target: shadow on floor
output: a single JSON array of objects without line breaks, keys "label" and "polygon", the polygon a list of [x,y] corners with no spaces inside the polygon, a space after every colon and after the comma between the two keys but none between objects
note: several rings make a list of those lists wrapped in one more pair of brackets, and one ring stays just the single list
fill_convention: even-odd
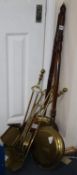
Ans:
[{"label": "shadow on floor", "polygon": [[10,172],[10,171],[6,169],[5,174],[6,175],[77,175],[77,160],[73,160],[72,163],[68,164],[70,165],[65,165],[61,163],[58,165],[58,167],[53,170],[49,169],[45,169],[36,164],[31,155],[30,153],[28,156],[28,157],[24,163],[23,168],[21,170],[14,172]]}]

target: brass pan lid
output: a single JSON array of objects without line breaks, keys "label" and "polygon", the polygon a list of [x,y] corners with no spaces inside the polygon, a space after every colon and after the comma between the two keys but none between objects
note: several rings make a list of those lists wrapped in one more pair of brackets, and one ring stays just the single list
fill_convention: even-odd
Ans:
[{"label": "brass pan lid", "polygon": [[65,149],[63,140],[61,136],[53,127],[49,126],[44,126],[46,127],[41,127],[38,132],[33,144],[32,150],[32,154],[35,160],[42,166],[46,168],[52,168],[56,166],[60,161],[62,157],[64,154]]}]

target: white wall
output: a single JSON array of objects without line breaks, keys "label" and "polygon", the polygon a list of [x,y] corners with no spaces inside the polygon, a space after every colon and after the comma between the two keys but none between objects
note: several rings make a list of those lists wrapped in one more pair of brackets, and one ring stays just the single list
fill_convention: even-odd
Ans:
[{"label": "white wall", "polygon": [[[49,70],[50,59],[51,59],[51,54],[53,43],[54,34],[56,25],[57,17],[60,8],[60,4],[61,6],[62,2],[65,2],[67,10],[66,15],[66,20],[64,34],[63,50],[62,55],[61,71],[60,78],[60,85],[59,89],[63,89],[61,88],[66,87],[68,88],[68,91],[65,96],[64,96],[58,100],[57,108],[57,112],[56,121],[60,129],[61,134],[62,134],[65,139],[65,143],[70,146],[72,145],[77,146],[77,135],[76,137],[77,129],[77,0],[64,0],[66,1],[60,0],[55,0],[51,2],[51,0],[48,0],[49,10],[51,12],[48,12],[49,16],[48,18],[50,18],[48,24],[47,23],[46,36],[47,37],[46,39],[47,43],[46,46],[45,61],[46,65],[45,63],[46,70],[48,70]],[[49,63],[47,63],[47,59],[49,62]],[[49,33],[49,37],[48,35],[47,33]],[[47,75],[48,75],[48,71],[47,71]],[[55,11],[56,13],[53,12]],[[48,27],[49,25],[49,29]],[[48,48],[47,46],[48,44]]]}]

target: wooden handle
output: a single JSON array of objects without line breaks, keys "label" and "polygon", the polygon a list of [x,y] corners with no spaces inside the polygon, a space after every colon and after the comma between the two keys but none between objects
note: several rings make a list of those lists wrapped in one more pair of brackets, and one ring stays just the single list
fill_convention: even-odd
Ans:
[{"label": "wooden handle", "polygon": [[72,154],[77,153],[77,148],[73,146],[72,146],[70,147],[69,147],[65,149],[65,153],[63,154],[68,155]]}]

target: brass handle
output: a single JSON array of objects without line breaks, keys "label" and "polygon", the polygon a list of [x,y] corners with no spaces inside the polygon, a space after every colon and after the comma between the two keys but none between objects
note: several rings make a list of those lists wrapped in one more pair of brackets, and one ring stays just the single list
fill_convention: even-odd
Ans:
[{"label": "brass handle", "polygon": [[64,88],[58,93],[58,97],[60,97],[60,96],[65,94],[68,90],[68,88]]},{"label": "brass handle", "polygon": [[38,84],[40,83],[40,82],[43,78],[45,71],[45,69],[42,69],[40,72]]}]

